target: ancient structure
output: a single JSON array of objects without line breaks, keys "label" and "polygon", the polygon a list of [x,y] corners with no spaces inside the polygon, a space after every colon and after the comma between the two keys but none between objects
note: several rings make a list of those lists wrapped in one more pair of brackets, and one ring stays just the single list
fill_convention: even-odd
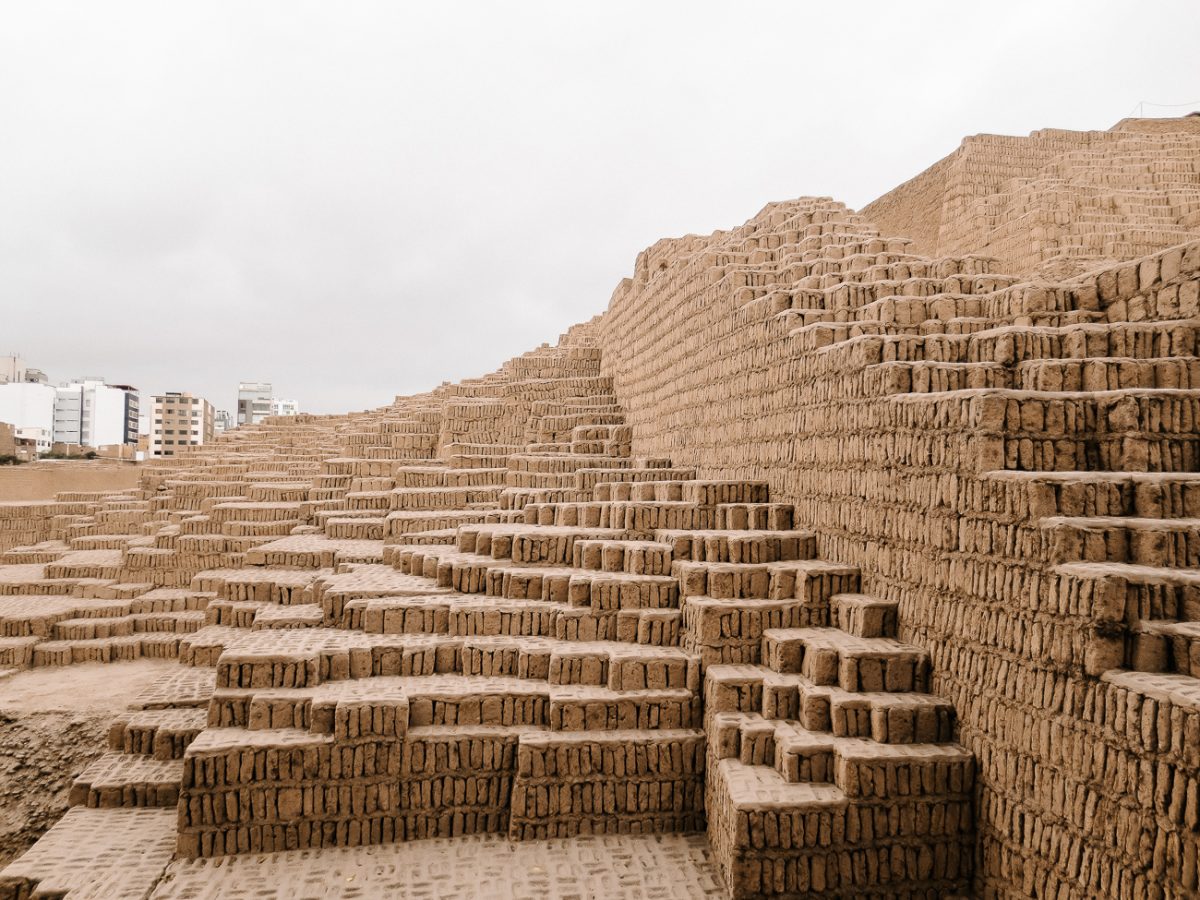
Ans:
[{"label": "ancient structure", "polygon": [[641,254],[604,314],[491,373],[355,415],[267,420],[146,468],[138,488],[0,506],[0,666],[18,668],[157,656],[179,660],[111,733],[111,751],[77,777],[69,815],[0,877],[0,897],[142,895],[157,876],[139,848],[191,858],[499,833],[516,841],[616,833],[705,832],[731,896],[1184,898],[1200,888],[1200,498],[1200,119],[1126,121],[1107,132],[971,137],[952,155],[857,214],[824,197],[773,204],[732,231],[661,241]]}]

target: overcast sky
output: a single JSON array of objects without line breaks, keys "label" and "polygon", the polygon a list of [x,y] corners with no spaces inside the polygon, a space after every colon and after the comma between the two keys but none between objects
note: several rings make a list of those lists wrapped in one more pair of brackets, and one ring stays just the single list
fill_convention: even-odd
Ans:
[{"label": "overcast sky", "polygon": [[858,209],[980,132],[1023,134],[1041,127],[1106,129],[1143,101],[1173,105],[1200,99],[1200,13],[1194,2],[1037,3],[565,2],[123,2],[2,0],[0,23],[0,354],[16,351],[56,381],[92,373],[148,391],[191,390],[232,411],[238,380],[265,380],[310,412],[371,408],[446,380],[479,375],[602,310],[639,250],[661,237],[735,226],[775,199],[829,194]]}]

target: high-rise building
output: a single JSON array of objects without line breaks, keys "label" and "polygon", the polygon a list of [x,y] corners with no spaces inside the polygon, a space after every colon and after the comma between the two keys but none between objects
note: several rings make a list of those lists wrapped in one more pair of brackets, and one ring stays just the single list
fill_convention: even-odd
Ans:
[{"label": "high-rise building", "polygon": [[272,383],[254,382],[241,382],[238,389],[237,424],[241,425],[256,424],[266,417],[272,414],[271,409],[273,387]]},{"label": "high-rise building", "polygon": [[201,445],[212,440],[214,432],[214,408],[208,401],[185,392],[168,392],[162,395],[154,395],[148,449],[150,456],[172,456],[182,447]]},{"label": "high-rise building", "polygon": [[284,399],[272,398],[270,415],[275,416],[293,416],[299,414],[299,406],[298,401],[291,399]]},{"label": "high-rise building", "polygon": [[136,445],[138,433],[139,396],[136,388],[128,385],[109,385],[99,378],[86,378],[75,382],[64,384],[57,388],[53,414],[53,438],[54,442],[96,447],[124,444]]},{"label": "high-rise building", "polygon": [[217,410],[214,415],[214,434],[221,434],[235,427],[234,419],[231,413],[226,410]]}]

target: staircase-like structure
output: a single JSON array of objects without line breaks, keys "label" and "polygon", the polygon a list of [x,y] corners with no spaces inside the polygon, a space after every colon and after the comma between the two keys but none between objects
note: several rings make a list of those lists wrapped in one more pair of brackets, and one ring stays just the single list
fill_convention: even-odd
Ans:
[{"label": "staircase-like structure", "polygon": [[[661,242],[643,253],[604,315],[486,375],[350,416],[276,419],[147,468],[140,489],[0,507],[0,668],[161,657],[180,662],[113,728],[110,750],[78,777],[63,832],[102,828],[100,816],[176,813],[175,852],[193,858],[495,833],[514,840],[703,830],[732,897],[1187,896],[1200,888],[1193,797],[1200,746],[1200,436],[1200,254],[1190,200],[1199,181],[1191,131],[1166,133],[1125,124],[1109,138],[1038,135],[1014,145],[1020,173],[964,181],[972,166],[945,163],[874,205],[881,219],[923,221],[932,208],[961,210],[909,240],[825,197],[774,204],[736,230]],[[1088,215],[1065,216],[1053,243],[1024,249],[1016,201],[1040,210],[1056,190]],[[50,855],[32,853],[0,874],[0,897],[20,897],[47,878]],[[1010,266],[967,250],[974,239],[1005,247]],[[995,212],[984,239],[968,194]],[[965,245],[947,256],[917,252],[929,240]],[[1091,262],[1154,250],[1138,259],[1077,273]],[[1099,186],[1114,184],[1119,203],[1098,203]]]}]

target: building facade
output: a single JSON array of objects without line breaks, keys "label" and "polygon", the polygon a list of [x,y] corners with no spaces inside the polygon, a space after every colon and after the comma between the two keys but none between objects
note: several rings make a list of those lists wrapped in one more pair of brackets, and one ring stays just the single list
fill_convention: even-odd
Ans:
[{"label": "building facade", "polygon": [[139,396],[136,388],[129,385],[108,385],[101,379],[89,378],[62,385],[55,390],[52,431],[54,442],[92,447],[119,445],[136,445],[138,436]]},{"label": "building facade", "polygon": [[271,416],[294,416],[299,414],[299,406],[298,401],[291,399],[283,399],[273,398],[271,402]]},{"label": "building facade", "polygon": [[272,383],[254,382],[241,382],[238,387],[237,426],[255,424],[271,414],[271,410],[273,387]]},{"label": "building facade", "polygon": [[214,433],[214,407],[206,400],[186,392],[168,392],[162,395],[154,395],[148,449],[148,454],[155,457],[172,456],[181,448],[202,445],[212,440]]},{"label": "building facade", "polygon": [[0,422],[11,424],[17,437],[33,439],[39,452],[49,452],[54,440],[55,407],[57,396],[56,389],[50,385],[20,381],[0,383]]}]

